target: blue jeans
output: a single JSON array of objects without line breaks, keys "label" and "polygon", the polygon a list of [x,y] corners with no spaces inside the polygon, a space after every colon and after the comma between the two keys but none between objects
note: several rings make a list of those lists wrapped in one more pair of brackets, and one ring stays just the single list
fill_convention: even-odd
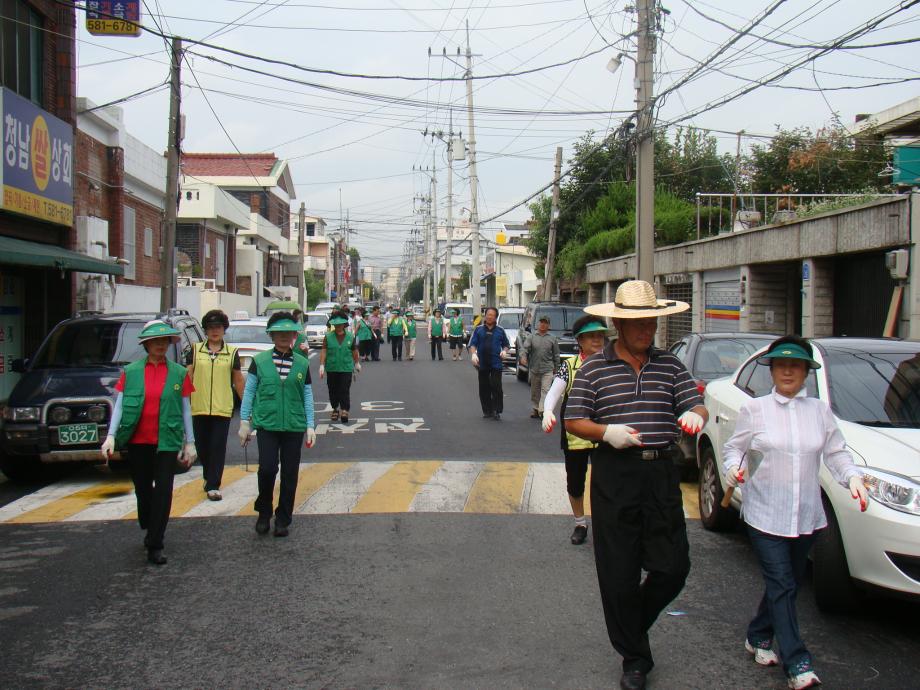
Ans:
[{"label": "blue jeans", "polygon": [[766,647],[775,637],[784,669],[787,674],[811,669],[812,658],[800,636],[796,608],[797,593],[806,571],[808,555],[818,533],[796,537],[781,537],[762,532],[748,525],[750,540],[760,563],[765,583],[765,592],[761,600],[756,614],[749,624],[747,634],[748,641],[755,647]]}]

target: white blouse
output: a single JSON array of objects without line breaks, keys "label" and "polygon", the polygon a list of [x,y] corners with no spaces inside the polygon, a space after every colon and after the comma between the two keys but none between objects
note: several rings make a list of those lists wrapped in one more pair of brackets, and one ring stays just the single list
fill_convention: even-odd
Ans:
[{"label": "white blouse", "polygon": [[[818,399],[807,397],[804,387],[793,399],[782,396],[774,388],[771,394],[750,400],[740,409],[734,433],[724,446],[723,453],[725,471],[741,464],[746,473],[743,488],[742,514],[746,523],[760,531],[778,536],[791,537],[809,534],[828,525],[821,501],[819,475],[821,457],[834,479],[846,487],[851,477],[862,476],[862,472],[854,463],[828,404]],[[755,472],[750,474],[747,458],[742,459],[749,449],[762,453],[763,457]]]}]

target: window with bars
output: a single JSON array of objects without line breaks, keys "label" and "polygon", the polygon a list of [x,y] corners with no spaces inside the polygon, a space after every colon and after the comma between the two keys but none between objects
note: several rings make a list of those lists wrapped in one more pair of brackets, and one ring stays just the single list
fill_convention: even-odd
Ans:
[{"label": "window with bars", "polygon": [[666,317],[666,347],[670,347],[674,343],[692,331],[692,282],[665,286],[667,299],[686,302],[691,305],[691,309]]}]

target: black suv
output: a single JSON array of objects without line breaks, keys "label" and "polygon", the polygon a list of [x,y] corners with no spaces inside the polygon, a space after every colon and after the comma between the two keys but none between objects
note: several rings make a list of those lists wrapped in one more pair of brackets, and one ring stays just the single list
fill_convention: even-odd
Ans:
[{"label": "black suv", "polygon": [[574,356],[578,351],[577,342],[572,331],[572,326],[577,319],[585,314],[583,310],[586,305],[579,303],[548,301],[533,301],[526,306],[521,325],[515,342],[517,378],[522,381],[527,381],[528,370],[526,366],[522,365],[520,360],[525,344],[533,331],[537,330],[539,319],[544,316],[548,316],[550,320],[549,332],[558,338],[561,358],[568,358]]},{"label": "black suv", "polygon": [[199,323],[186,310],[172,310],[166,314],[105,314],[97,312],[83,312],[58,324],[46,338],[31,360],[13,360],[11,369],[23,375],[8,397],[0,429],[0,469],[12,480],[28,480],[38,475],[42,464],[69,462],[101,462],[100,445],[108,432],[116,383],[124,366],[146,355],[138,340],[138,335],[147,321],[159,318],[174,326],[181,333],[179,342],[169,348],[167,358],[185,364],[190,363],[194,346],[203,339]]}]

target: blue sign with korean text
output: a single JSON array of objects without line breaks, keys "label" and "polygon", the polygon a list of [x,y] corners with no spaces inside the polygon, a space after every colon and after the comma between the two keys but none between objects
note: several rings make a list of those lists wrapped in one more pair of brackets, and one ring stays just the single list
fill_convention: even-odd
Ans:
[{"label": "blue sign with korean text", "polygon": [[0,95],[3,125],[2,175],[0,181],[2,188],[2,209],[61,225],[73,226],[73,127],[6,88],[1,88]]}]

